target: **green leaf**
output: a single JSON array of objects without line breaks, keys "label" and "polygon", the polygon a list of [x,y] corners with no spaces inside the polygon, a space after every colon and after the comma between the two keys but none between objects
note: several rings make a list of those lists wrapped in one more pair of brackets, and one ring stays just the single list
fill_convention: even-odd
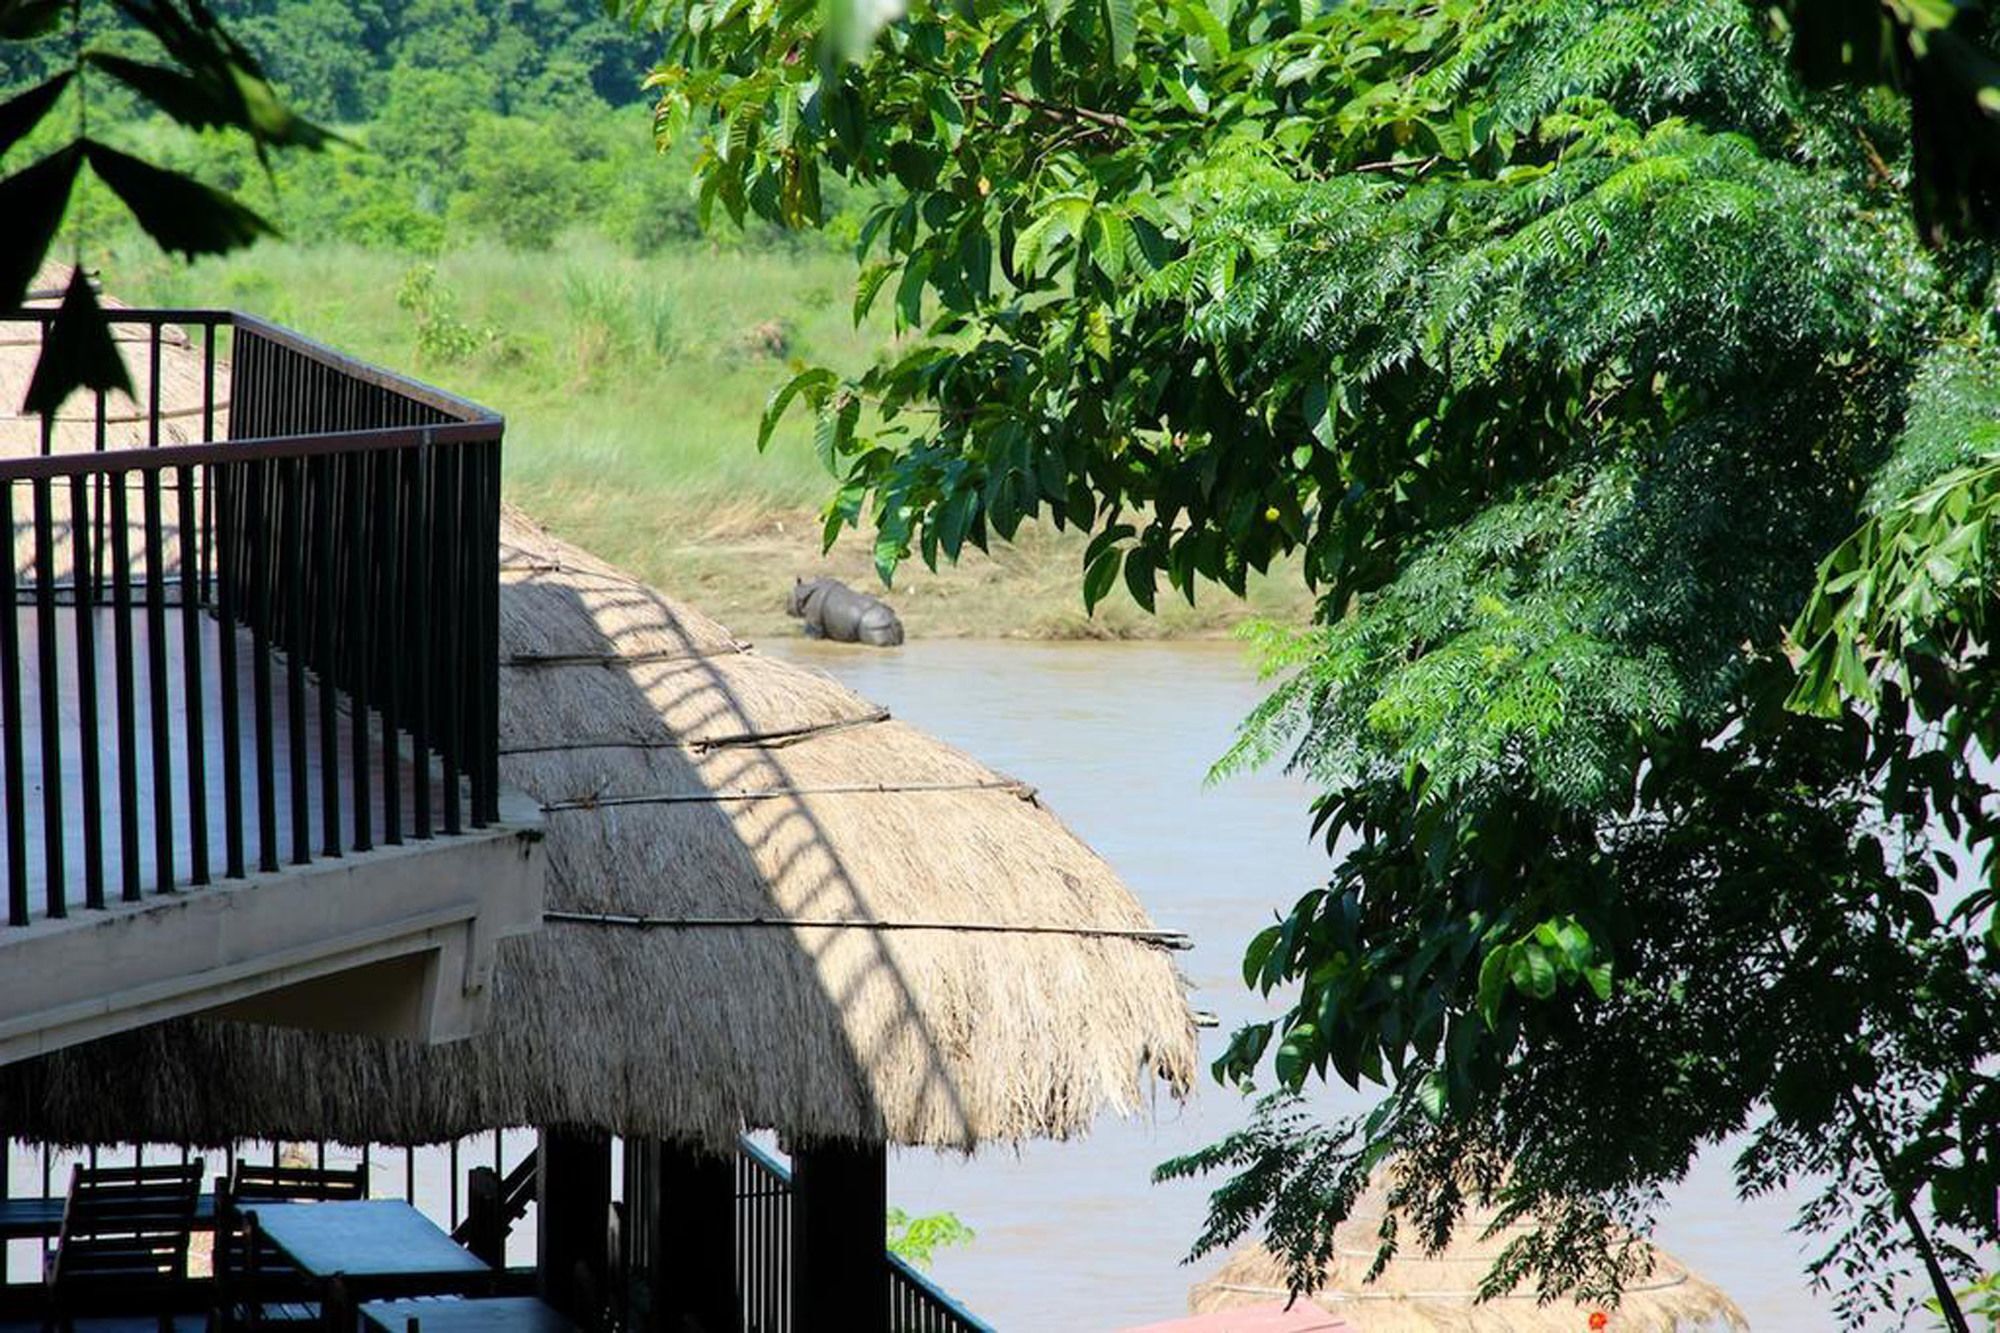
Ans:
[{"label": "green leaf", "polygon": [[1123,557],[1122,548],[1109,546],[1099,553],[1086,567],[1083,585],[1083,596],[1087,615],[1091,612],[1117,582]]},{"label": "green leaf", "polygon": [[1124,576],[1128,591],[1138,605],[1149,614],[1154,614],[1156,607],[1157,583],[1157,567],[1151,551],[1143,547],[1134,547],[1127,552],[1124,568]]},{"label": "green leaf", "polygon": [[1417,1093],[1418,1103],[1427,1117],[1434,1123],[1443,1123],[1448,1103],[1448,1082],[1441,1073],[1434,1071],[1425,1075],[1418,1085]]},{"label": "green leaf", "polygon": [[761,417],[756,446],[760,453],[766,449],[780,420],[795,398],[803,392],[809,404],[818,408],[837,384],[837,376],[830,369],[815,367],[799,373],[771,394]]},{"label": "green leaf", "polygon": [[1489,951],[1482,963],[1478,980],[1478,1007],[1489,1029],[1497,1026],[1509,979],[1511,966],[1511,946],[1499,945]]},{"label": "green leaf", "polygon": [[53,78],[21,93],[0,104],[0,155],[9,149],[38,124],[56,102],[72,77],[71,72],[66,71]]},{"label": "green leaf", "polygon": [[227,253],[275,232],[268,222],[230,197],[190,177],[153,166],[93,140],[83,140],[82,150],[94,173],[122,200],[133,216],[161,248],[191,259],[198,255]]},{"label": "green leaf", "polygon": [[6,244],[0,246],[0,310],[19,307],[60,226],[82,158],[79,148],[72,144],[0,181],[0,218],[5,218]]},{"label": "green leaf", "polygon": [[1283,929],[1280,925],[1274,924],[1261,931],[1252,939],[1245,952],[1242,972],[1244,983],[1247,987],[1268,991],[1268,984],[1264,978],[1265,971]]},{"label": "green leaf", "polygon": [[871,309],[875,299],[884,284],[898,269],[898,263],[884,261],[866,265],[858,279],[852,312],[853,323],[858,326],[863,322]]},{"label": "green leaf", "polygon": [[1136,0],[1104,0],[1106,29],[1109,38],[1112,63],[1122,65],[1130,62],[1133,58],[1138,26]]},{"label": "green leaf", "polygon": [[73,269],[62,303],[47,332],[22,411],[51,417],[77,388],[131,393],[131,380],[113,339],[108,322],[82,269]]},{"label": "green leaf", "polygon": [[1556,969],[1549,955],[1541,945],[1532,940],[1524,940],[1513,947],[1510,976],[1516,988],[1541,1001],[1554,996],[1557,984]]}]

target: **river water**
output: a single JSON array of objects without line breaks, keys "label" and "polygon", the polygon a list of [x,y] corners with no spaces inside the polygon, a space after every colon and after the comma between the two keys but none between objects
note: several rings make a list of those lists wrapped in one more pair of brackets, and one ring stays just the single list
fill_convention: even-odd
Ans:
[{"label": "river water", "polygon": [[[1325,878],[1326,854],[1308,840],[1304,788],[1279,774],[1257,774],[1208,786],[1204,777],[1262,691],[1235,644],[919,642],[888,653],[782,639],[762,646],[776,655],[823,669],[898,715],[1037,788],[1046,803],[1118,869],[1160,926],[1190,934],[1195,947],[1180,958],[1194,989],[1193,1004],[1222,1020],[1203,1035],[1204,1058],[1214,1058],[1237,1022],[1258,1012],[1261,1002],[1240,981],[1241,947],[1280,907]],[[1147,1119],[1102,1122],[1086,1140],[983,1153],[969,1160],[910,1150],[891,1161],[891,1200],[915,1215],[950,1209],[978,1233],[972,1244],[938,1254],[933,1273],[943,1287],[1001,1330],[1109,1330],[1186,1313],[1186,1289],[1219,1262],[1181,1263],[1204,1214],[1206,1184],[1149,1184],[1154,1164],[1212,1141],[1244,1121],[1247,1106],[1235,1093],[1205,1081],[1184,1105],[1162,1095]],[[1824,1299],[1807,1290],[1786,1200],[1736,1201],[1720,1154],[1704,1161],[1674,1193],[1656,1239],[1733,1297],[1758,1333],[1803,1333],[1836,1327]],[[1334,1114],[1366,1104],[1338,1084],[1322,1104]]]}]

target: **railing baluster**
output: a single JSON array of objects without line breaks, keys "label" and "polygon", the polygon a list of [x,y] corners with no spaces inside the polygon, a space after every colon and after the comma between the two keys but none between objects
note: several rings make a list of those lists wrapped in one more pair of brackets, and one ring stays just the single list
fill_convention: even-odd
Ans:
[{"label": "railing baluster", "polygon": [[303,865],[311,862],[311,820],[304,669],[304,646],[298,634],[303,606],[303,492],[305,481],[304,459],[288,459],[277,465],[281,480],[283,517],[280,530],[281,578],[285,603],[292,613],[281,622],[286,636],[286,694],[293,864]]},{"label": "railing baluster", "polygon": [[192,467],[178,468],[180,539],[180,587],[183,639],[183,705],[190,840],[190,882],[196,886],[210,883],[210,866],[206,764],[207,737],[204,726],[203,667],[204,646],[201,605],[201,581],[193,567],[200,545]]},{"label": "railing baluster", "polygon": [[440,681],[435,691],[438,740],[436,746],[440,754],[443,832],[454,837],[461,832],[460,764],[464,756],[462,726],[471,699],[455,668],[461,660],[464,621],[471,601],[471,589],[465,587],[462,576],[469,553],[462,544],[459,523],[462,454],[456,450],[432,450],[433,465],[439,474],[436,496],[434,565],[440,589],[436,619],[439,635],[439,662],[450,665],[441,674],[453,678],[449,688]]},{"label": "railing baluster", "polygon": [[[201,601],[205,603],[213,599],[214,541],[216,468],[209,467],[203,477],[198,570],[200,578]],[[203,366],[202,440],[206,443],[215,440],[216,383],[216,323],[211,319],[203,323]]]},{"label": "railing baluster", "polygon": [[270,577],[271,545],[270,525],[274,509],[272,490],[280,463],[261,461],[251,465],[247,497],[251,503],[244,522],[251,549],[248,573],[252,595],[250,619],[252,630],[252,681],[255,740],[255,769],[258,792],[260,871],[273,872],[280,868],[276,812],[275,748],[271,672],[271,623],[274,580]]},{"label": "railing baluster", "polygon": [[58,659],[59,628],[56,615],[52,481],[38,478],[32,485],[35,576],[35,609],[40,715],[45,886],[45,910],[50,918],[66,917],[68,884],[65,868],[61,728],[61,687]]},{"label": "railing baluster", "polygon": [[430,766],[434,743],[432,733],[430,640],[432,632],[429,591],[437,553],[432,546],[431,481],[432,449],[427,441],[415,450],[409,519],[411,563],[405,574],[408,595],[411,699],[412,835],[419,840],[430,838],[432,830]]},{"label": "railing baluster", "polygon": [[113,663],[118,754],[121,878],[121,897],[127,901],[138,901],[142,894],[140,852],[136,702],[129,498],[129,472],[113,472],[108,480],[111,506]]},{"label": "railing baluster", "polygon": [[210,486],[214,492],[215,518],[220,534],[215,547],[217,563],[216,574],[219,697],[223,772],[225,876],[241,879],[246,873],[237,649],[240,615],[238,604],[238,573],[242,549],[235,528],[235,496],[240,490],[244,471],[237,466],[216,465],[210,469]]},{"label": "railing baluster", "polygon": [[[108,484],[108,478],[102,473],[96,475],[96,537],[93,543],[92,570],[93,600],[103,600],[105,584],[106,539]],[[93,392],[94,403],[93,452],[103,453],[107,446],[106,392],[99,388]]]},{"label": "railing baluster", "polygon": [[85,906],[94,910],[105,907],[101,757],[98,715],[97,660],[95,641],[95,600],[91,595],[92,518],[88,502],[93,479],[82,475],[70,478],[70,512],[75,571],[74,624],[76,654],[78,734],[84,846]]},{"label": "railing baluster", "polygon": [[[145,535],[147,656],[149,672],[156,890],[169,893],[175,887],[175,843],[174,839],[171,740],[171,703],[168,692],[167,630],[165,610],[162,473],[157,467],[140,471]],[[157,411],[153,427],[157,430]]]},{"label": "railing baluster", "polygon": [[383,610],[377,622],[388,632],[378,648],[383,694],[380,714],[384,824],[383,841],[389,845],[401,844],[401,759],[397,728],[401,725],[399,684],[404,665],[401,655],[393,645],[401,639],[401,596],[402,536],[399,521],[402,475],[407,466],[408,453],[400,451],[381,458],[381,478],[376,492],[381,534],[379,566],[383,585],[379,600]]},{"label": "railing baluster", "polygon": [[25,822],[26,800],[23,747],[23,718],[16,546],[12,482],[0,483],[0,515],[4,517],[10,545],[4,568],[0,573],[0,655],[0,724],[4,724],[5,817],[8,871],[9,923],[20,927],[29,923],[29,880]]},{"label": "railing baluster", "polygon": [[156,320],[151,323],[149,333],[149,365],[148,369],[149,401],[147,416],[148,422],[148,446],[156,449],[161,444],[161,349],[162,325]]},{"label": "railing baluster", "polygon": [[357,454],[347,461],[352,483],[347,493],[345,534],[350,562],[347,586],[347,682],[351,731],[352,797],[355,851],[364,852],[372,849],[369,728],[368,717],[372,665],[368,620],[372,609],[368,595],[371,543],[369,523],[373,516],[367,499],[372,485],[380,483],[379,459]]},{"label": "railing baluster", "polygon": [[331,857],[342,855],[340,806],[341,794],[339,723],[336,694],[339,678],[336,659],[335,623],[337,606],[335,572],[333,499],[339,459],[328,457],[308,460],[305,473],[313,482],[312,512],[314,583],[311,606],[317,630],[316,660],[320,737],[321,786],[320,793],[323,855]]},{"label": "railing baluster", "polygon": [[500,660],[499,614],[500,579],[499,574],[500,510],[502,493],[501,446],[498,440],[476,448],[482,461],[486,489],[481,506],[487,525],[482,547],[483,556],[481,596],[485,608],[482,642],[478,657],[472,664],[484,692],[485,708],[480,721],[480,754],[478,768],[482,775],[486,794],[482,817],[490,823],[499,820],[499,757],[500,713],[498,664]]}]

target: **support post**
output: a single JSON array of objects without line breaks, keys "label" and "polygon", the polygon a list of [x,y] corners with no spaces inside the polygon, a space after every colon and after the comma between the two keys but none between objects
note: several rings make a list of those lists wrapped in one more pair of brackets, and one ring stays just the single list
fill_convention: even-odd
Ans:
[{"label": "support post", "polygon": [[735,1164],[730,1157],[713,1155],[666,1141],[626,1139],[626,1200],[631,1267],[644,1273],[650,1308],[641,1327],[651,1333],[738,1333],[741,1321],[736,1279]]},{"label": "support post", "polygon": [[543,1127],[540,1132],[537,1194],[539,1279],[541,1297],[587,1329],[598,1328],[606,1300],[611,1196],[611,1140],[607,1132],[571,1127]]},{"label": "support post", "polygon": [[498,1173],[491,1166],[476,1166],[471,1169],[468,1182],[468,1207],[466,1229],[466,1248],[476,1257],[496,1269],[505,1267],[505,1244],[508,1227],[504,1212],[503,1187]]},{"label": "support post", "polygon": [[886,1148],[881,1144],[817,1144],[794,1147],[791,1210],[793,1276],[792,1327],[800,1330],[826,1328],[881,1329],[889,1327],[889,1271],[886,1258]]}]

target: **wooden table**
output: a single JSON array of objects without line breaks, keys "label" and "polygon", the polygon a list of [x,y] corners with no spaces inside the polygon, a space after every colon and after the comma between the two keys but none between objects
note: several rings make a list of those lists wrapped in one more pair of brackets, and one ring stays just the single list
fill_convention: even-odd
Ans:
[{"label": "wooden table", "polygon": [[461,1247],[412,1205],[393,1199],[259,1205],[244,1211],[254,1218],[258,1233],[310,1279],[321,1281],[327,1328],[350,1329],[355,1325],[354,1307],[361,1300],[412,1295],[487,1294],[501,1275]]},{"label": "wooden table", "polygon": [[374,1333],[407,1333],[410,1318],[417,1319],[422,1333],[577,1333],[578,1326],[554,1308],[534,1297],[510,1297],[475,1300],[412,1300],[371,1302],[359,1307],[364,1329]]}]

